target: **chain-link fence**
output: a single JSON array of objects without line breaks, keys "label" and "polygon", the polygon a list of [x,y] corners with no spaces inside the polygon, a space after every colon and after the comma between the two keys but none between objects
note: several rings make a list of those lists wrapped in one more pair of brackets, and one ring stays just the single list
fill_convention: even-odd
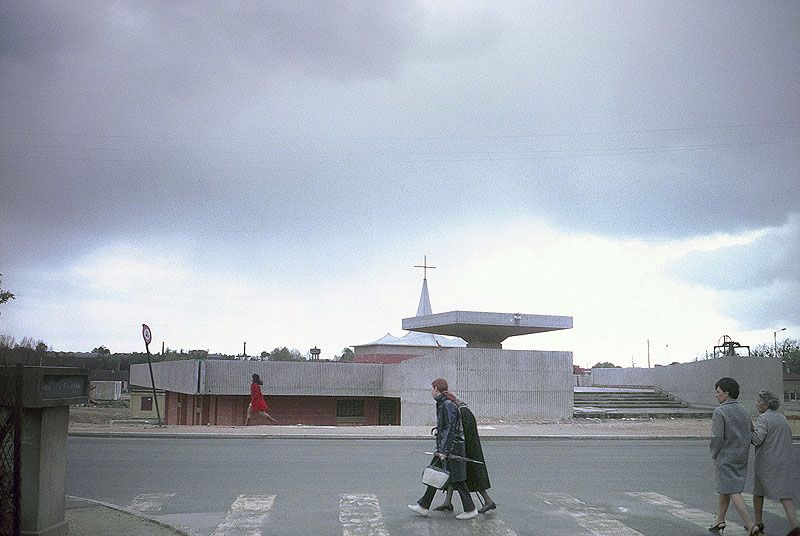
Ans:
[{"label": "chain-link fence", "polygon": [[21,485],[21,429],[22,407],[22,370],[20,366],[15,372],[15,406],[0,405],[0,535],[9,535],[18,536],[21,531],[21,503],[20,499]]}]

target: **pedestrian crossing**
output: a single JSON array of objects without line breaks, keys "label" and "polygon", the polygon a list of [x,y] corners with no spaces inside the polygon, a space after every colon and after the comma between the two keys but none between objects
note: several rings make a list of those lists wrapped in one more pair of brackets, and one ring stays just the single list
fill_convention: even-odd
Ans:
[{"label": "pedestrian crossing", "polygon": [[591,533],[596,534],[623,536],[644,536],[639,532],[626,526],[618,520],[612,517],[610,513],[606,512],[599,508],[587,504],[571,496],[561,493],[540,493],[536,495],[546,503],[558,508],[560,513],[573,518],[581,526]]},{"label": "pedestrian crossing", "polygon": [[226,536],[236,534],[252,536],[257,536],[261,535],[261,529],[268,517],[276,496],[272,495],[261,496],[255,495],[239,495],[233,503],[224,520],[211,535],[214,536]]},{"label": "pedestrian crossing", "polygon": [[[678,519],[681,519],[701,528],[706,528],[715,524],[716,518],[715,514],[694,508],[688,506],[667,496],[652,492],[628,492],[627,495],[641,499],[653,505],[662,509]],[[726,527],[725,534],[739,536],[747,535],[747,531],[742,527],[734,523],[730,523],[729,527]]]},{"label": "pedestrian crossing", "polygon": [[[670,533],[702,534],[714,523],[715,514],[653,491],[633,491],[622,494],[632,502],[624,507],[578,498],[562,492],[537,493],[524,501],[539,520],[545,519],[551,528],[541,533],[575,536],[652,536]],[[331,505],[338,513],[338,519],[331,518],[323,523],[332,531],[316,532],[321,535],[362,536],[393,536],[397,535],[430,536],[446,533],[476,536],[518,536],[535,533],[524,522],[517,528],[506,518],[503,507],[469,521],[454,520],[453,512],[432,512],[426,517],[417,516],[395,500],[381,502],[377,495],[365,493],[339,494],[338,505]],[[175,492],[159,492],[136,495],[127,506],[128,510],[178,526],[194,536],[262,536],[285,533],[275,524],[288,521],[285,517],[281,521],[273,519],[276,509],[292,510],[294,498],[283,499],[277,494],[254,495],[242,494],[234,498],[224,515],[219,513],[213,527],[192,527],[184,523],[196,514],[164,514],[173,502],[188,499]],[[744,536],[748,533],[741,525],[735,512],[730,513],[725,536]],[[783,518],[784,514],[781,504],[766,500],[765,511]],[[667,522],[647,525],[642,519],[657,518]],[[747,504],[752,506],[752,496],[743,494]],[[509,515],[519,523],[520,511]],[[630,515],[631,508],[641,512],[637,515]],[[304,523],[294,517],[292,523]],[[325,505],[320,505],[320,511],[325,511]]]}]

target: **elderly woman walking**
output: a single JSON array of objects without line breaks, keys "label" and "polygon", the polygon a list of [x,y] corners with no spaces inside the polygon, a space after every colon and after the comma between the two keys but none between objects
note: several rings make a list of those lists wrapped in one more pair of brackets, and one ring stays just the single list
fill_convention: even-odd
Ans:
[{"label": "elderly woman walking", "polygon": [[[448,392],[448,385],[446,380],[439,378],[432,382],[432,396],[436,402],[437,424],[436,442],[437,446],[435,455],[438,460],[445,463],[450,475],[449,482],[458,492],[460,496],[464,512],[455,516],[459,519],[471,519],[477,516],[478,512],[467,488],[465,482],[467,477],[466,464],[462,459],[453,459],[451,455],[463,458],[466,452],[462,425],[458,405],[454,402],[455,396]],[[414,504],[407,507],[422,516],[427,516],[437,489],[431,486],[427,486],[425,494]]]},{"label": "elderly woman walking", "polygon": [[726,526],[725,518],[731,500],[750,534],[758,534],[758,526],[751,523],[741,494],[744,488],[747,470],[751,438],[752,424],[750,414],[738,403],[739,385],[733,378],[723,377],[715,385],[715,396],[720,405],[714,410],[712,418],[712,436],[710,444],[711,457],[714,461],[715,469],[716,490],[719,495],[719,506],[715,524],[708,530],[712,532],[723,532]]},{"label": "elderly woman walking", "polygon": [[755,446],[753,502],[755,523],[759,530],[754,534],[763,534],[764,528],[762,521],[764,501],[764,496],[781,501],[791,528],[787,536],[799,536],[800,533],[792,499],[793,482],[792,439],[792,432],[785,416],[776,410],[780,407],[780,400],[771,391],[760,391],[757,396],[756,407],[759,413],[755,429],[752,433],[752,442]]}]

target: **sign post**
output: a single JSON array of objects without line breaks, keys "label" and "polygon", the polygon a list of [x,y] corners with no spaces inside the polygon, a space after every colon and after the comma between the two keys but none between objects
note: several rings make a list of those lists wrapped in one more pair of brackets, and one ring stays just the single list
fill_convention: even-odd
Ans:
[{"label": "sign post", "polygon": [[152,339],[151,331],[148,325],[142,323],[142,335],[145,343],[150,377],[153,394],[153,400],[155,405],[159,428],[162,424],[155,385],[150,352],[149,349],[149,345]]}]

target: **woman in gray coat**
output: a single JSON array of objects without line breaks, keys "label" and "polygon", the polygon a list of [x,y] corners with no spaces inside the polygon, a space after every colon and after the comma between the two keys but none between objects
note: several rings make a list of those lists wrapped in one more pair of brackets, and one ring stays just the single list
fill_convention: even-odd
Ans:
[{"label": "woman in gray coat", "polygon": [[712,532],[723,532],[726,526],[725,518],[729,504],[733,501],[734,506],[751,535],[757,533],[758,527],[751,523],[741,493],[744,488],[747,470],[751,438],[752,424],[750,414],[738,403],[739,385],[733,378],[723,377],[715,385],[715,396],[720,405],[714,410],[712,418],[712,434],[710,449],[715,468],[716,490],[719,495],[719,507],[715,524],[708,530]]},{"label": "woman in gray coat", "polygon": [[759,391],[756,406],[759,413],[755,429],[752,433],[752,442],[755,446],[753,501],[755,523],[759,529],[759,533],[763,533],[764,527],[762,520],[765,495],[782,503],[791,528],[790,536],[800,535],[800,531],[795,514],[792,498],[793,484],[792,433],[786,418],[777,411],[781,402],[771,391]]}]

